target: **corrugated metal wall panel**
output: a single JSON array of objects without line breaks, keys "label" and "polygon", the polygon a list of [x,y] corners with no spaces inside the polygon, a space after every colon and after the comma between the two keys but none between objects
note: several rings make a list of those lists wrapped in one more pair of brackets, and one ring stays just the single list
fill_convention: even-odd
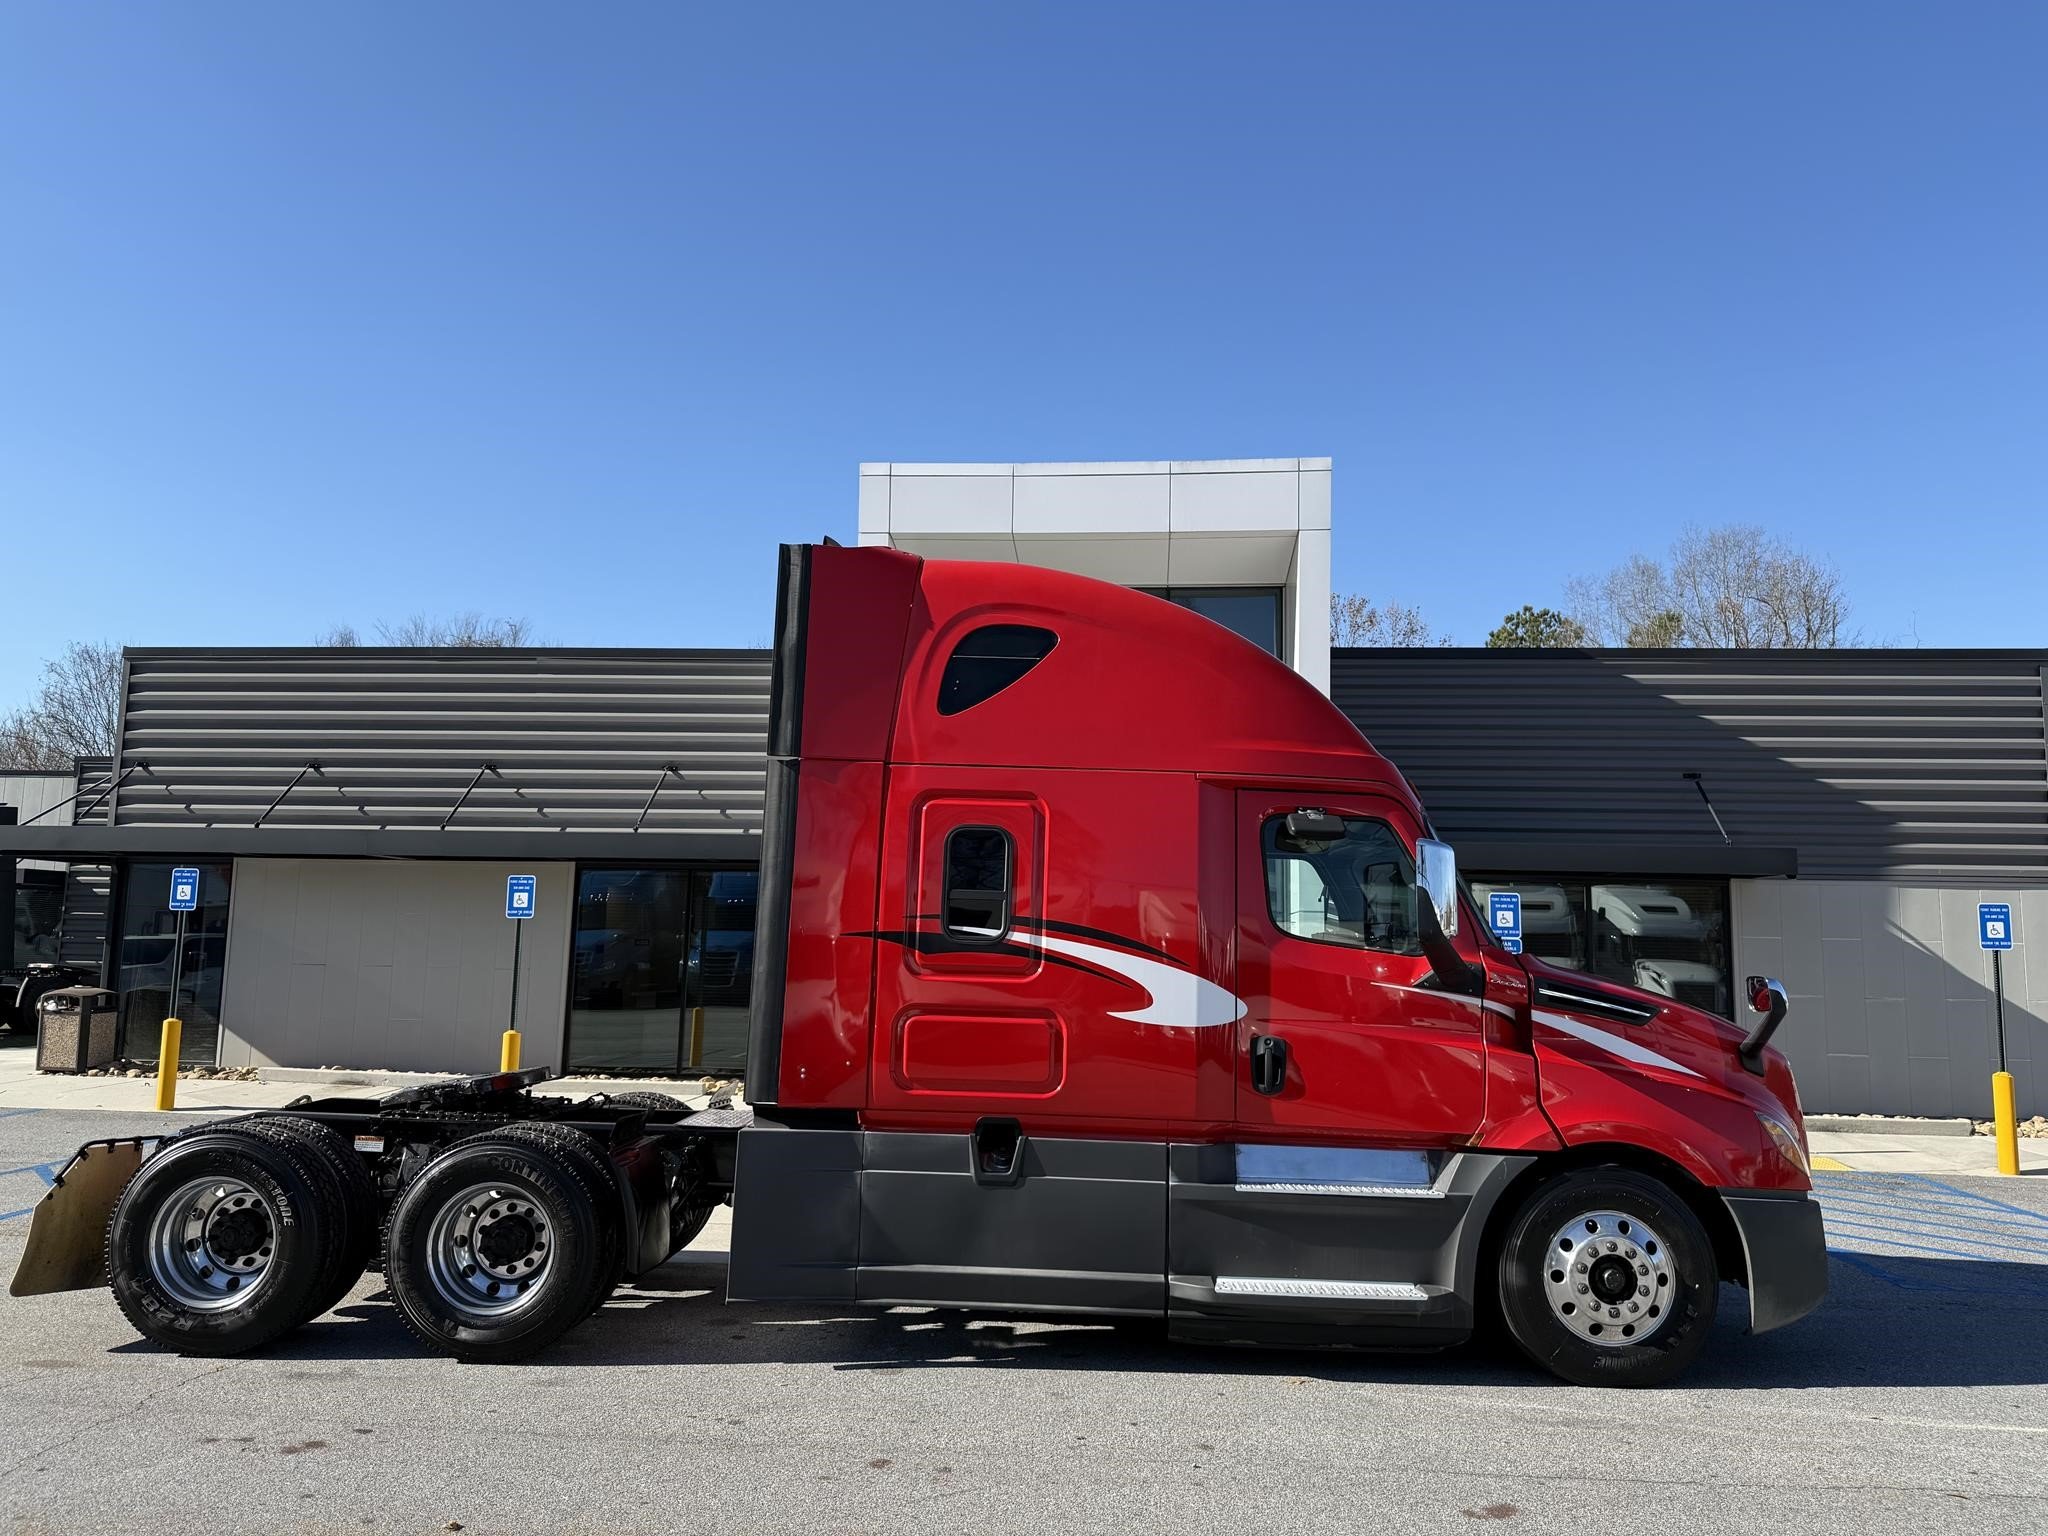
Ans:
[{"label": "corrugated metal wall panel", "polygon": [[[96,973],[102,970],[112,923],[112,866],[73,863],[66,867],[64,910],[58,936],[58,961],[63,964],[78,966]],[[74,761],[75,788],[87,791],[65,814],[79,825],[106,825],[110,807],[100,793],[111,776],[113,758],[105,756],[80,757]]]},{"label": "corrugated metal wall panel", "polygon": [[690,833],[693,854],[729,839],[734,857],[752,858],[761,816],[770,656],[758,651],[493,650],[464,652],[354,648],[268,651],[132,651],[122,746],[122,766],[148,763],[118,791],[114,817],[120,826],[249,826],[311,760],[320,763],[262,823],[267,827],[438,828],[485,762],[495,766],[463,804],[454,827],[623,831],[633,828],[665,768],[673,766],[644,822],[651,857],[661,857],[658,834]]},{"label": "corrugated metal wall panel", "polygon": [[1801,875],[1838,878],[1888,876],[1940,884],[2048,880],[2048,724],[2042,688],[2048,653],[1838,652],[1631,652],[1338,649],[1332,655],[1334,700],[1406,773],[1449,838],[1713,844],[1719,838],[1685,771],[1701,773],[1736,843],[1798,848]]}]

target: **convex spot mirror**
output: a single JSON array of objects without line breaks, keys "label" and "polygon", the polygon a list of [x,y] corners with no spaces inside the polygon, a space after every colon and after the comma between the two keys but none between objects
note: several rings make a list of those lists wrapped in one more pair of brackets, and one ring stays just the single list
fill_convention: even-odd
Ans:
[{"label": "convex spot mirror", "polygon": [[1289,841],[1309,851],[1320,851],[1344,839],[1347,834],[1343,818],[1319,809],[1299,809],[1288,814],[1285,820],[1285,831]]}]

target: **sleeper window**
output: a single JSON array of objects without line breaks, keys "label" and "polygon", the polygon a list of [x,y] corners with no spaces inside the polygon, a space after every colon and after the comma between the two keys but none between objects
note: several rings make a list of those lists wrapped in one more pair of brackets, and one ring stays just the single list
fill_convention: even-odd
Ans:
[{"label": "sleeper window", "polygon": [[1275,926],[1289,935],[1318,942],[1404,954],[1420,954],[1419,918],[1412,859],[1395,832],[1385,823],[1369,818],[1344,817],[1341,838],[1299,840],[1288,833],[1285,816],[1266,820],[1262,836],[1269,913]]},{"label": "sleeper window", "polygon": [[977,705],[1012,685],[1046,657],[1058,641],[1053,631],[1033,626],[1000,624],[982,626],[967,634],[956,647],[943,670],[937,701],[938,714],[950,716]]},{"label": "sleeper window", "polygon": [[968,826],[955,828],[947,835],[944,855],[945,883],[943,926],[947,935],[990,943],[1002,939],[1009,932],[1014,874],[1014,848],[1009,834],[1000,828]]}]

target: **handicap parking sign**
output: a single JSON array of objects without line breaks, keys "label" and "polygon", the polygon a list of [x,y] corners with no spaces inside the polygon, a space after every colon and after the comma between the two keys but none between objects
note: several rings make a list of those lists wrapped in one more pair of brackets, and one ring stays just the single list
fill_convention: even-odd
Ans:
[{"label": "handicap parking sign", "polygon": [[505,916],[509,919],[531,919],[535,914],[537,877],[531,875],[512,875],[507,877]]},{"label": "handicap parking sign", "polygon": [[1978,907],[1980,935],[1980,948],[1986,950],[2009,950],[2013,948],[2013,936],[2010,904],[2003,903],[1981,903]]},{"label": "handicap parking sign", "polygon": [[200,878],[200,871],[194,867],[179,867],[172,870],[168,909],[174,912],[191,912],[197,910]]},{"label": "handicap parking sign", "polygon": [[1522,948],[1521,894],[1513,891],[1496,891],[1489,893],[1488,903],[1490,928],[1493,935],[1511,953],[1520,953]]}]

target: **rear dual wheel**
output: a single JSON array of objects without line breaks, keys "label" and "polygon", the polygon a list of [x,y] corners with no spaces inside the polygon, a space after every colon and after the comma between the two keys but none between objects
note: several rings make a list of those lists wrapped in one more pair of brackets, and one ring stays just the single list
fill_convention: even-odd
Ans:
[{"label": "rear dual wheel", "polygon": [[232,1355],[263,1347],[333,1307],[359,1278],[376,1241],[377,1194],[353,1148],[333,1132],[310,1122],[262,1117],[194,1129],[165,1140],[132,1179],[115,1206],[106,1237],[109,1286],[130,1322],[151,1341],[191,1355]]},{"label": "rear dual wheel", "polygon": [[623,1242],[609,1167],[589,1138],[562,1128],[528,1124],[489,1131],[450,1145],[408,1186],[393,1208],[386,1244],[386,1281],[407,1327],[429,1348],[466,1360],[496,1363],[519,1359],[545,1348],[599,1306],[620,1275]]}]

